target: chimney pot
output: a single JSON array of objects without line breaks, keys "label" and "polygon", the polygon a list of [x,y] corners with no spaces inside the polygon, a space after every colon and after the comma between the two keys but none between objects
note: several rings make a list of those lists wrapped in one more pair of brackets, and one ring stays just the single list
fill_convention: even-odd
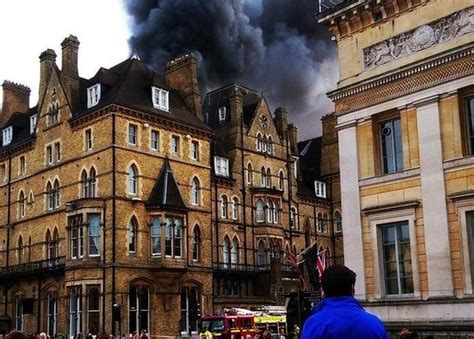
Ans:
[{"label": "chimney pot", "polygon": [[39,59],[40,57],[40,62],[42,62],[46,60],[50,60],[54,62],[56,61],[56,58],[57,56],[54,50],[52,49],[48,49],[46,50],[40,54]]}]

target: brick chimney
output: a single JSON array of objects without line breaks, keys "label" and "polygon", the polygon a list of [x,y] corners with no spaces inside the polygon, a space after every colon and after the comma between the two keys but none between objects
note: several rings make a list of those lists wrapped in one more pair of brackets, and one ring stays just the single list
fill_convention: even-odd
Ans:
[{"label": "brick chimney", "polygon": [[29,87],[19,84],[18,84],[5,80],[2,85],[3,91],[3,105],[2,110],[0,116],[0,126],[4,127],[3,126],[12,115],[17,112],[23,113],[27,113],[29,109],[29,96],[31,91]]},{"label": "brick chimney", "polygon": [[197,58],[192,54],[187,54],[177,58],[168,62],[166,67],[165,76],[166,83],[169,87],[180,90],[189,106],[192,108],[198,118],[202,121],[204,121],[202,113],[201,98],[199,90],[197,70]]},{"label": "brick chimney", "polygon": [[275,111],[275,117],[274,119],[277,130],[280,135],[280,136],[284,136],[288,128],[288,114],[285,108],[281,107],[278,107]]},{"label": "brick chimney", "polygon": [[40,105],[43,101],[43,98],[45,94],[46,87],[53,71],[56,66],[55,62],[56,60],[56,55],[55,51],[51,49],[47,49],[47,50],[41,53],[39,57],[40,61],[40,76],[39,91],[38,102]]},{"label": "brick chimney", "polygon": [[78,62],[78,57],[79,41],[76,36],[70,35],[66,38],[65,38],[61,44],[62,48],[62,59],[61,80],[63,84],[66,94],[66,96],[70,104],[72,109],[78,108],[79,102],[79,85]]},{"label": "brick chimney", "polygon": [[297,129],[296,125],[292,124],[289,124],[288,127],[288,137],[290,145],[289,145],[291,150],[295,153],[298,153],[297,142]]},{"label": "brick chimney", "polygon": [[231,120],[232,124],[240,126],[241,121],[243,113],[243,93],[241,89],[235,85],[234,85],[232,89],[232,91],[229,97],[230,106],[230,110]]}]

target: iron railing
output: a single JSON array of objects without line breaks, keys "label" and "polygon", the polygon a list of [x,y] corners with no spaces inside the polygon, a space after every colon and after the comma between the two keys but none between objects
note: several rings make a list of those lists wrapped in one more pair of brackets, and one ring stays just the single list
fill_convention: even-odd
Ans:
[{"label": "iron railing", "polygon": [[38,261],[28,262],[0,268],[0,277],[4,278],[7,277],[11,277],[27,275],[32,275],[45,273],[63,270],[65,265],[65,257],[57,257]]}]

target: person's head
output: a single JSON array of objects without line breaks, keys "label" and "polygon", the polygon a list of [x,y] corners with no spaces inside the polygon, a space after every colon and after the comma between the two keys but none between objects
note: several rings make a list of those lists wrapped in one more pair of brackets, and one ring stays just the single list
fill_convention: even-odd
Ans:
[{"label": "person's head", "polygon": [[356,274],[351,270],[345,266],[341,265],[337,265],[326,268],[322,275],[321,282],[323,292],[326,297],[354,296],[354,287],[356,279]]},{"label": "person's head", "polygon": [[15,330],[13,330],[6,335],[6,339],[26,339],[26,338],[25,334],[19,331]]}]

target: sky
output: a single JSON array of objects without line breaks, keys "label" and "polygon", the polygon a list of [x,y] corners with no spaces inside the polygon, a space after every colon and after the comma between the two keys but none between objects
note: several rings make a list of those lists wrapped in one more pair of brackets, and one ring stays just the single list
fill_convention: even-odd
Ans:
[{"label": "sky", "polygon": [[[128,41],[130,35],[127,15],[121,0],[8,0],[0,1],[0,82],[8,80],[31,87],[30,106],[35,106],[38,96],[39,72],[39,54],[49,48],[54,49],[57,55],[56,63],[61,68],[61,43],[63,39],[71,34],[77,36],[80,42],[79,51],[79,73],[81,77],[89,78],[93,76],[101,66],[108,68],[122,61],[130,56]],[[3,100],[0,94],[0,102]]]}]

